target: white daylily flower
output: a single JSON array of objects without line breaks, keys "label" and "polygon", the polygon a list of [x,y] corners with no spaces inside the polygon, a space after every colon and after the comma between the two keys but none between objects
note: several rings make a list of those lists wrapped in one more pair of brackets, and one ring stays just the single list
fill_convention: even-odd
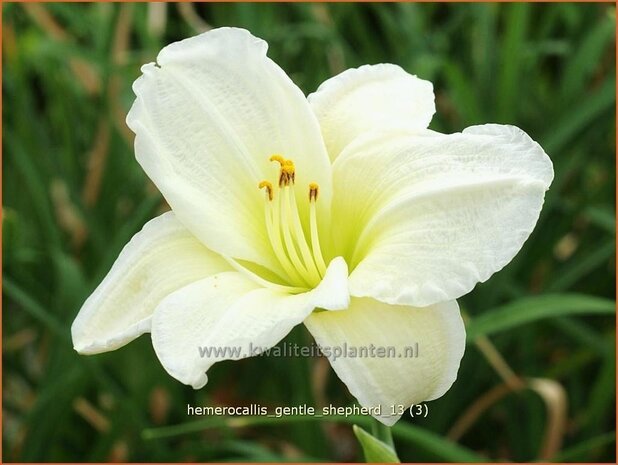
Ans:
[{"label": "white daylily flower", "polygon": [[199,389],[207,383],[206,371],[217,361],[241,356],[201,357],[198,347],[271,347],[281,340],[295,325],[303,322],[321,346],[366,346],[406,348],[418,342],[419,358],[337,358],[332,367],[364,407],[382,406],[381,422],[392,425],[401,415],[390,415],[392,405],[410,405],[442,396],[454,382],[464,349],[465,333],[456,300],[506,265],[516,254],[534,227],[553,176],[552,164],[540,146],[517,127],[497,125],[474,126],[456,134],[444,135],[426,129],[435,111],[432,85],[389,63],[348,70],[327,81],[307,98],[266,54],[268,44],[242,29],[220,28],[165,47],[134,84],[136,99],[126,121],[135,134],[136,158],[173,209],[148,223],[127,245],[105,279],[85,303],[72,326],[73,345],[79,353],[92,354],[115,349],[150,331],[155,351],[166,370],[180,381]]}]

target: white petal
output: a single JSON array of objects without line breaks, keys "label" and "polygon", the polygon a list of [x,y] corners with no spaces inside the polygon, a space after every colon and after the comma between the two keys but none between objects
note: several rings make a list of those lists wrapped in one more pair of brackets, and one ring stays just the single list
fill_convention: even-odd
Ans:
[{"label": "white petal", "polygon": [[266,56],[267,44],[243,29],[221,28],[167,46],[158,55],[157,62],[142,66],[143,75],[133,85],[137,98],[127,118],[127,124],[136,133],[135,148],[138,161],[163,194],[180,220],[210,249],[227,256],[248,260],[278,271],[264,225],[264,193],[259,191],[258,183],[266,178],[276,184],[279,166],[267,159],[276,153],[295,161],[299,208],[307,206],[309,182],[317,182],[320,186],[322,210],[330,204],[331,190],[330,166],[316,119],[302,93],[279,67]]},{"label": "white petal", "polygon": [[210,275],[230,269],[224,260],[206,248],[178,222],[171,211],[148,222],[123,249],[108,274],[83,305],[71,328],[73,343],[76,351],[86,354],[94,354],[117,349],[144,333],[150,331],[151,317],[153,311],[163,298],[181,287]]},{"label": "white petal", "polygon": [[367,296],[392,304],[422,306],[459,297],[503,267],[517,254],[535,226],[548,188],[553,178],[552,164],[540,146],[519,129],[511,126],[488,125],[469,128],[462,133],[447,135],[436,134],[424,135],[387,134],[370,140],[358,141],[339,157],[333,168],[335,189],[333,215],[343,227],[338,231],[339,253],[345,257],[350,267],[350,291],[353,296]]},{"label": "white petal", "polygon": [[[331,264],[322,283],[310,292],[296,295],[291,295],[278,291],[261,287],[237,272],[222,273],[205,279],[183,288],[163,300],[154,313],[152,328],[152,338],[154,349],[162,364],[171,376],[197,389],[203,387],[208,381],[206,372],[214,363],[226,360],[236,360],[254,355],[257,349],[263,350],[273,346],[286,336],[293,327],[301,322],[318,306],[338,308],[350,301],[347,286],[347,268],[342,268],[340,259],[335,259]],[[212,352],[200,352],[200,348],[211,348]]]},{"label": "white petal", "polygon": [[421,130],[427,128],[435,111],[433,88],[431,83],[408,73],[398,66],[391,64],[378,64],[376,65],[365,65],[355,69],[349,69],[323,83],[314,94],[309,95],[308,99],[318,118],[331,160],[335,159],[347,145],[357,137],[370,131],[397,128],[406,128],[410,130]]},{"label": "white petal", "polygon": [[313,306],[319,308],[329,310],[343,310],[348,308],[350,300],[350,296],[348,284],[348,268],[345,260],[341,257],[336,257],[330,263],[322,280],[313,292]]},{"label": "white petal", "polygon": [[[305,324],[330,362],[334,370],[362,406],[369,408],[381,407],[380,415],[373,415],[380,421],[390,426],[401,417],[399,408],[407,409],[411,405],[435,399],[443,395],[454,382],[465,347],[465,330],[456,301],[451,301],[424,308],[388,305],[369,298],[353,298],[349,309],[338,312],[315,312],[305,320]],[[337,350],[341,356],[336,358]],[[352,351],[357,351],[355,358]]]}]

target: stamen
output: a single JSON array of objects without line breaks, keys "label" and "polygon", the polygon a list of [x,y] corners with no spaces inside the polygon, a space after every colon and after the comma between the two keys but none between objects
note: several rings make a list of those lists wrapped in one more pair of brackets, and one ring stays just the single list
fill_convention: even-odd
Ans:
[{"label": "stamen", "polygon": [[300,259],[294,243],[290,229],[291,221],[291,211],[289,202],[289,198],[286,194],[286,202],[285,209],[281,202],[281,196],[278,197],[279,201],[278,201],[281,212],[281,223],[284,241],[288,254],[294,266],[305,280],[308,272]]},{"label": "stamen", "polygon": [[224,255],[223,257],[233,268],[246,276],[258,284],[271,289],[275,291],[281,292],[292,293],[297,293],[306,292],[308,288],[302,287],[289,286],[277,284],[262,278],[240,264],[235,260],[230,257]]},{"label": "stamen", "polygon": [[323,257],[320,245],[317,224],[317,220],[316,205],[319,191],[319,187],[317,183],[311,183],[309,186],[309,198],[310,218],[310,222],[311,244],[313,255],[316,261],[316,264],[322,277],[326,274],[326,266]]},{"label": "stamen", "polygon": [[269,239],[276,256],[291,282],[300,287],[307,285],[312,287],[318,284],[327,271],[320,247],[316,207],[320,187],[315,183],[309,184],[309,196],[311,248],[308,244],[300,217],[293,188],[295,181],[295,167],[294,162],[278,154],[273,154],[269,161],[275,161],[280,164],[279,177],[279,193],[275,199],[273,186],[270,182],[265,180],[259,183],[258,187],[266,190],[265,213],[265,222]]},{"label": "stamen", "polygon": [[315,265],[313,257],[306,240],[300,219],[297,206],[291,186],[285,189],[285,195],[286,207],[289,217],[294,221],[291,229],[294,234],[294,237],[299,245],[302,256],[307,269],[313,280],[319,282],[321,278]]},{"label": "stamen", "polygon": [[[302,282],[304,281],[292,264],[286,254],[281,240],[280,229],[280,195],[277,202],[272,202],[272,196],[269,195],[269,200],[265,206],[265,222],[267,229],[267,233],[273,249],[278,260],[289,277],[296,282]],[[266,180],[259,184],[268,183],[267,188],[267,192],[272,193],[272,185]]]}]

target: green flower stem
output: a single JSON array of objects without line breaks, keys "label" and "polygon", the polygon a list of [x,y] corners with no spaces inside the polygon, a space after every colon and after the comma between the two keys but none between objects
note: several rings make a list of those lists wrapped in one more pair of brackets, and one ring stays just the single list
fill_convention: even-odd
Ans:
[{"label": "green flower stem", "polygon": [[372,418],[373,422],[372,428],[372,432],[373,436],[380,440],[391,447],[395,452],[395,449],[391,427],[385,425],[377,420]]}]

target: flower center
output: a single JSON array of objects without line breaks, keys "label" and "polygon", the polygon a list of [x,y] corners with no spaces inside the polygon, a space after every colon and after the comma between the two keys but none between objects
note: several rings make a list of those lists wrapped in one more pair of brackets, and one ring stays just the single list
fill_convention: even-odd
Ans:
[{"label": "flower center", "polygon": [[279,155],[272,155],[269,160],[278,162],[280,166],[278,187],[276,194],[272,184],[266,180],[261,181],[257,187],[265,190],[265,222],[270,242],[277,259],[293,284],[303,286],[315,287],[326,273],[326,267],[320,247],[317,222],[316,205],[318,199],[319,187],[316,183],[309,183],[309,227],[310,243],[308,243],[302,224],[294,193],[295,173],[295,167],[292,160],[285,159]]}]

